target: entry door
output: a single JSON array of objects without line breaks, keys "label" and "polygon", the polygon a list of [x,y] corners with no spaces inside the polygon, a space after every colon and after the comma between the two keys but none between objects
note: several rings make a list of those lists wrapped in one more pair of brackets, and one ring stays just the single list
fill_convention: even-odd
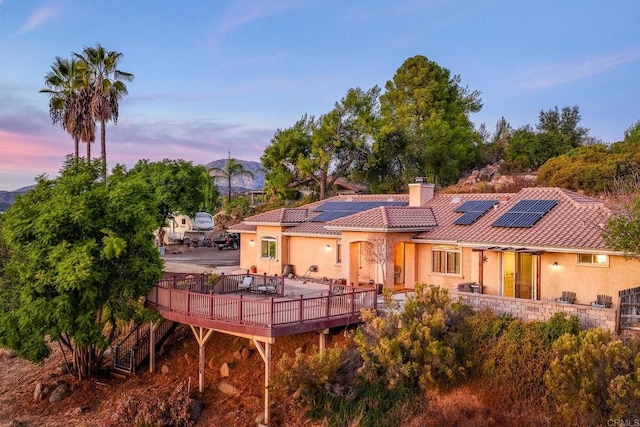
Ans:
[{"label": "entry door", "polygon": [[504,252],[502,257],[503,263],[503,296],[530,299],[536,299],[536,269],[535,256],[528,253]]}]

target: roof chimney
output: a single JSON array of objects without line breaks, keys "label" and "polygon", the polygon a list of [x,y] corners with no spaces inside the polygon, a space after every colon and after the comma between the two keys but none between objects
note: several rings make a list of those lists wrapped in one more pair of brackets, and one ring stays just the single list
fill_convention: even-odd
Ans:
[{"label": "roof chimney", "polygon": [[434,197],[435,191],[435,184],[430,184],[426,183],[426,178],[422,177],[417,177],[415,183],[409,184],[409,206],[414,207],[420,207],[426,202]]}]

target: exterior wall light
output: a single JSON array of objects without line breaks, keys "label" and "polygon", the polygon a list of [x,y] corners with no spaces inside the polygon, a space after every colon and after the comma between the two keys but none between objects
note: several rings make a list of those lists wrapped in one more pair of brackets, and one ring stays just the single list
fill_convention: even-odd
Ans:
[{"label": "exterior wall light", "polygon": [[552,265],[552,268],[556,269],[556,268],[560,267],[559,266],[558,262],[554,262]]},{"label": "exterior wall light", "polygon": [[325,247],[327,251],[331,250],[331,245],[327,244]]},{"label": "exterior wall light", "polygon": [[255,239],[250,239],[249,243],[252,245],[255,243],[254,240]]}]

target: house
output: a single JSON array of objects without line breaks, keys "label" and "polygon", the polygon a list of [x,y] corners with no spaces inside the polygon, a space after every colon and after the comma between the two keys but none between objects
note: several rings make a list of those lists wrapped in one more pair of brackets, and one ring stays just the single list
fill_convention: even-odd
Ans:
[{"label": "house", "polygon": [[[409,185],[409,194],[380,195],[364,194],[340,195],[296,208],[284,208],[248,217],[244,222],[230,228],[241,234],[241,267],[256,265],[259,270],[272,274],[293,270],[297,276],[339,278],[355,284],[382,283],[388,287],[412,289],[416,283],[434,284],[453,290],[470,284],[482,294],[542,301],[554,301],[565,291],[576,292],[575,303],[588,305],[600,295],[614,296],[614,306],[620,291],[637,287],[640,274],[640,263],[607,248],[602,233],[611,212],[601,201],[559,188],[525,188],[516,193],[470,194],[436,194],[432,184],[419,182]],[[365,247],[381,240],[372,236],[382,236],[390,254],[380,263],[372,262]]]}]

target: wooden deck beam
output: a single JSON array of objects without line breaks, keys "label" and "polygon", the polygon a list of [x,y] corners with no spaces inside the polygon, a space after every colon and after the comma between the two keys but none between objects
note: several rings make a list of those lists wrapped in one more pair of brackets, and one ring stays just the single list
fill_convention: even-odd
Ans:
[{"label": "wooden deck beam", "polygon": [[269,392],[270,386],[271,364],[271,343],[266,342],[263,347],[261,342],[255,339],[253,341],[257,349],[263,360],[265,365],[264,382],[265,386],[264,391],[264,424],[268,425],[270,421],[270,397]]},{"label": "wooden deck beam", "polygon": [[205,366],[205,346],[213,331],[212,329],[208,329],[201,327],[196,327],[192,325],[189,325],[193,333],[196,338],[199,348],[199,390],[201,393],[204,392]]}]

